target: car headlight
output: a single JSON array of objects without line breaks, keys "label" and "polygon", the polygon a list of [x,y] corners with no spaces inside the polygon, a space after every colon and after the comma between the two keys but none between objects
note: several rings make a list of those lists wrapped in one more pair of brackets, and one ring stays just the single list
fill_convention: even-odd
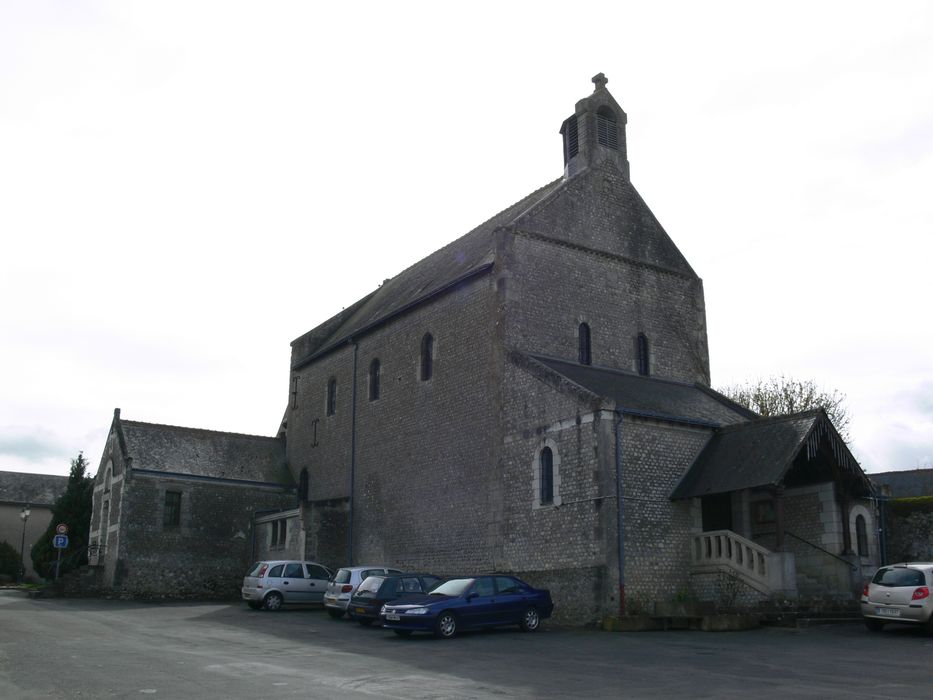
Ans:
[{"label": "car headlight", "polygon": [[414,607],[400,612],[403,612],[404,614],[417,615],[422,615],[428,613],[428,607]]},{"label": "car headlight", "polygon": [[380,614],[384,615],[386,612],[386,605],[383,605],[380,610]]}]

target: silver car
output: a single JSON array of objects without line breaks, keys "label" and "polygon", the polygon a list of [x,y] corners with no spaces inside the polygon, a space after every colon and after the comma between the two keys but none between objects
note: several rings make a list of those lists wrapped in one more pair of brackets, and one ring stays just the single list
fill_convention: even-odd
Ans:
[{"label": "silver car", "polygon": [[865,623],[869,630],[880,631],[886,623],[893,622],[923,625],[933,633],[933,563],[901,563],[880,567],[870,582],[864,585],[861,598],[861,610]]},{"label": "silver car", "polygon": [[328,613],[335,619],[340,618],[346,613],[351,598],[362,581],[371,576],[398,573],[404,573],[400,570],[381,566],[357,566],[341,568],[330,582],[324,595],[324,606]]},{"label": "silver car", "polygon": [[249,570],[244,578],[242,588],[242,597],[252,609],[279,610],[284,604],[319,604],[323,602],[324,593],[332,574],[327,568],[315,562],[290,560],[258,561]]}]

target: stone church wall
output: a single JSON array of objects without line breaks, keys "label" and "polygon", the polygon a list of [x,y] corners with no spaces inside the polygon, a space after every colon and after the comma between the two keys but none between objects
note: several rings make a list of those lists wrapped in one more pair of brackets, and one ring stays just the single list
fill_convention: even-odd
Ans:
[{"label": "stone church wall", "polygon": [[[353,563],[390,565],[445,574],[488,568],[490,480],[495,475],[493,446],[496,412],[494,292],[490,276],[477,277],[357,339],[354,499],[352,506]],[[288,415],[288,449],[290,465],[297,478],[303,468],[310,470],[309,546],[328,567],[348,565],[351,505],[348,501],[351,473],[353,347],[348,346],[299,369],[298,405]],[[433,377],[425,382],[420,379],[421,340],[429,331],[434,339]],[[337,415],[328,417],[325,412],[327,383],[330,376],[338,378]],[[369,399],[369,368],[374,357],[380,361],[380,390],[378,400]]]},{"label": "stone church wall", "polygon": [[636,339],[640,332],[648,337],[651,375],[686,381],[708,381],[708,355],[705,344],[705,316],[701,283],[697,280],[620,260],[588,250],[570,248],[526,236],[514,236],[506,281],[506,344],[520,349],[575,360],[578,356],[578,328],[583,321],[591,327],[592,364],[637,371]]},{"label": "stone church wall", "polygon": [[670,501],[670,494],[711,437],[710,429],[677,425],[625,416],[621,427],[623,450],[621,468],[624,486],[623,509],[625,544],[626,601],[628,607],[640,607],[650,610],[653,603],[673,601],[676,597],[690,593],[690,579],[689,574],[691,535],[701,530],[701,524],[689,501]]},{"label": "stone church wall", "polygon": [[[615,543],[614,532],[607,531],[607,512],[614,507],[602,497],[612,488],[607,462],[611,454],[611,442],[607,443],[606,433],[612,422],[568,395],[553,388],[512,364],[506,366],[503,413],[507,426],[500,461],[499,489],[503,495],[501,520],[494,524],[500,534],[494,569],[513,572],[533,585],[549,588],[555,604],[555,619],[578,623],[596,620],[609,593],[606,566],[607,543]],[[554,505],[540,505],[538,464],[541,449],[546,446],[552,450],[554,470]]]}]

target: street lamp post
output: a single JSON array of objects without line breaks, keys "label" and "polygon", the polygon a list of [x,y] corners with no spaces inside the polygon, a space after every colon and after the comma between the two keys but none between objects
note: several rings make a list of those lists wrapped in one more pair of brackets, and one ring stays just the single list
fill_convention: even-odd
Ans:
[{"label": "street lamp post", "polygon": [[23,521],[22,537],[21,542],[20,575],[20,583],[24,582],[26,569],[24,556],[25,550],[25,542],[26,524],[31,512],[29,503],[21,509],[20,516]]}]

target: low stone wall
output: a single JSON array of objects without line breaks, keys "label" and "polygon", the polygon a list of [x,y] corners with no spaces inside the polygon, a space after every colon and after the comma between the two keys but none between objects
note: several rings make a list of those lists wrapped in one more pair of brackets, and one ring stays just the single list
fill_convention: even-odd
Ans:
[{"label": "low stone wall", "polygon": [[549,590],[555,606],[552,618],[555,622],[571,625],[585,625],[599,622],[603,616],[601,605],[605,575],[605,567],[582,567],[540,571],[518,571],[513,574],[533,586]]},{"label": "low stone wall", "polygon": [[905,561],[933,561],[933,497],[894,499],[886,503],[887,562],[891,563]]}]

